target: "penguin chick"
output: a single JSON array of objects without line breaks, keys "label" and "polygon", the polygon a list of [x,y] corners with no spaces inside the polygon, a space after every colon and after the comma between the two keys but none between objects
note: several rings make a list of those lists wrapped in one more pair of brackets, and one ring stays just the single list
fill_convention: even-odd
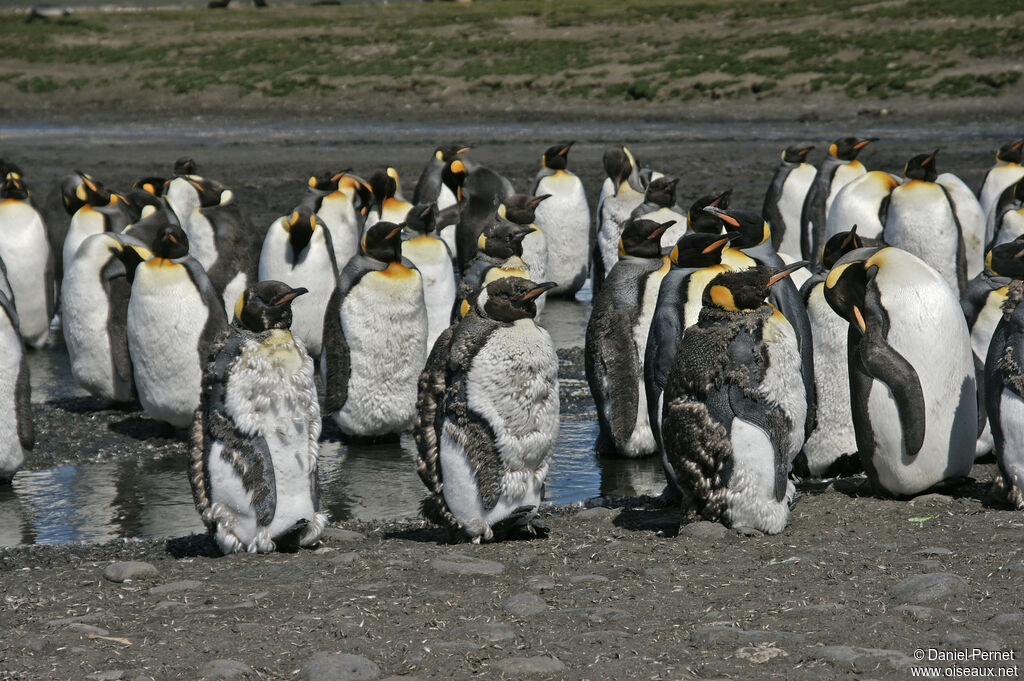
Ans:
[{"label": "penguin chick", "polygon": [[432,522],[458,529],[475,544],[519,533],[547,534],[534,519],[543,496],[544,484],[557,438],[559,419],[557,359],[549,334],[534,323],[536,297],[553,287],[554,282],[538,283],[510,276],[488,284],[467,316],[444,332],[435,345],[420,379],[414,433],[418,451],[417,470],[429,492],[422,504],[422,515]]},{"label": "penguin chick", "polygon": [[312,362],[301,340],[291,336],[292,301],[308,291],[271,280],[249,286],[239,298],[228,336],[216,349],[203,377],[202,399],[191,424],[190,478],[195,506],[222,553],[288,550],[317,545],[328,518],[321,508],[317,463],[321,422]]}]

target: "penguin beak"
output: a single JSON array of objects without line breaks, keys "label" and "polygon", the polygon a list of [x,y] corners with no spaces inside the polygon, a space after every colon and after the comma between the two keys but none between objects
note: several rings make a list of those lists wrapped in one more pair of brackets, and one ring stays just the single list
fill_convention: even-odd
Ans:
[{"label": "penguin beak", "polygon": [[710,244],[702,250],[702,254],[706,254],[711,253],[727,244],[730,240],[740,235],[740,232],[736,231],[732,231],[725,233],[724,237]]},{"label": "penguin beak", "polygon": [[543,294],[544,292],[557,286],[557,282],[542,282],[544,283],[536,284],[534,288],[528,291],[517,298],[518,301],[526,301],[534,299]]},{"label": "penguin beak", "polygon": [[569,151],[572,146],[576,141],[570,141],[559,151],[557,155],[561,156],[565,156]]},{"label": "penguin beak", "polygon": [[535,208],[542,202],[552,196],[549,194],[544,194],[546,195],[541,195],[537,197],[529,203],[530,207]]},{"label": "penguin beak", "polygon": [[400,225],[386,235],[385,239],[389,240],[394,238],[400,234],[402,227]]},{"label": "penguin beak", "polygon": [[770,287],[779,281],[785,278],[795,271],[811,264],[810,261],[799,261],[779,270],[768,280],[767,287]]},{"label": "penguin beak", "polygon": [[937,149],[922,161],[922,165],[926,165],[933,164],[935,161],[936,156],[940,149]]},{"label": "penguin beak", "polygon": [[675,219],[662,223],[662,224],[650,234],[647,238],[649,240],[654,240],[658,238],[670,227],[676,223]]},{"label": "penguin beak", "polygon": [[852,309],[855,321],[862,334],[866,331],[866,324],[863,317],[861,312],[858,306],[854,305]]},{"label": "penguin beak", "polygon": [[739,223],[738,220],[716,206],[713,204],[704,208],[704,212],[706,212],[714,215],[726,223],[734,227],[739,227]]},{"label": "penguin beak", "polygon": [[349,168],[344,170],[331,177],[331,182],[337,183],[353,169]]},{"label": "penguin beak", "polygon": [[809,146],[798,151],[797,154],[803,157],[806,157],[807,154],[815,148],[814,146]]},{"label": "penguin beak", "polygon": [[857,239],[857,235],[856,232],[858,225],[854,224],[850,230],[847,236],[841,244],[841,248],[846,249],[852,244],[856,243]]},{"label": "penguin beak", "polygon": [[309,292],[307,288],[296,288],[285,294],[276,300],[272,302],[272,306],[279,306],[290,302],[299,296]]},{"label": "penguin beak", "polygon": [[456,155],[460,155],[467,152],[471,150],[472,147],[468,146],[466,146],[461,148],[456,151]]},{"label": "penguin beak", "polygon": [[854,150],[859,150],[870,143],[879,139],[880,138],[866,138],[853,145]]},{"label": "penguin beak", "polygon": [[717,207],[723,203],[728,201],[729,196],[730,197],[733,190],[729,188],[713,200],[708,206]]}]

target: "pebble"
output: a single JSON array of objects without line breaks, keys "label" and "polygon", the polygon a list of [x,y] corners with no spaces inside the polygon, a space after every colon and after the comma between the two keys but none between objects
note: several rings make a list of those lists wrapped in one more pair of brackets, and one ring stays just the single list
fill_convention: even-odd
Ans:
[{"label": "pebble", "polygon": [[985,632],[949,631],[939,640],[943,643],[961,649],[978,649],[986,651],[998,651],[1004,649],[1002,644],[992,633]]},{"label": "pebble", "polygon": [[594,507],[580,511],[577,515],[579,518],[591,520],[608,520],[616,515],[616,511],[612,509],[604,507]]},{"label": "pebble", "polygon": [[505,609],[513,615],[519,617],[528,617],[542,613],[547,610],[547,604],[542,598],[535,594],[523,592],[512,595],[505,603]]},{"label": "pebble", "polygon": [[929,573],[929,574],[910,576],[888,590],[891,596],[905,603],[920,604],[965,593],[968,591],[968,583],[960,576],[950,573]]},{"label": "pebble", "polygon": [[562,610],[561,612],[573,616],[584,616],[588,619],[595,622],[601,622],[612,619],[616,619],[628,616],[629,613],[623,610],[600,606],[592,606],[594,607],[576,608]]},{"label": "pebble", "polygon": [[95,612],[83,615],[50,620],[46,622],[46,626],[49,627],[64,626],[73,623],[88,623],[100,621],[102,618],[102,613],[98,612]]},{"label": "pebble", "polygon": [[153,611],[160,611],[176,607],[183,607],[187,604],[177,601],[168,600],[164,600],[159,602],[154,606]]},{"label": "pebble", "polygon": [[952,555],[953,551],[947,548],[943,547],[927,547],[917,551],[918,554],[929,555]]},{"label": "pebble", "polygon": [[96,681],[119,681],[125,677],[126,672],[122,670],[111,670],[105,671],[96,672],[86,675],[85,679]]},{"label": "pebble", "polygon": [[193,590],[202,586],[201,582],[194,580],[182,580],[164,584],[150,588],[149,593],[152,595],[159,595],[183,591]]},{"label": "pebble", "polygon": [[565,670],[565,665],[555,657],[545,656],[535,657],[515,657],[495,662],[493,665],[499,672],[509,676],[522,676],[534,674],[551,674]]},{"label": "pebble", "polygon": [[800,634],[789,632],[783,632],[760,630],[744,630],[737,627],[719,626],[712,626],[698,629],[691,634],[690,638],[692,642],[703,645],[712,645],[721,643],[736,644],[767,642],[775,642],[787,640],[801,641],[804,637]]},{"label": "pebble", "polygon": [[306,681],[372,681],[380,676],[380,668],[370,660],[362,656],[347,654],[338,654],[321,651],[313,654],[302,666],[300,678]]},{"label": "pebble", "polygon": [[1024,560],[1020,559],[1015,559],[1010,561],[1001,567],[999,571],[1004,571],[1024,574]]},{"label": "pebble", "polygon": [[796,616],[828,614],[833,614],[845,609],[845,605],[838,603],[829,602],[825,603],[795,607],[789,610],[788,614]]},{"label": "pebble", "polygon": [[755,528],[745,526],[733,527],[734,532],[740,535],[747,537],[755,537],[764,536],[763,532]]},{"label": "pebble", "polygon": [[321,541],[340,542],[352,542],[365,540],[365,536],[359,532],[333,527],[327,527],[321,536]]},{"label": "pebble", "polygon": [[915,506],[933,504],[948,504],[952,502],[953,498],[947,495],[935,493],[931,493],[916,497],[908,502],[908,505]]},{"label": "pebble", "polygon": [[474,623],[464,627],[458,627],[451,632],[453,636],[465,638],[473,638],[490,643],[495,643],[515,639],[515,633],[511,625],[502,622],[484,623]]},{"label": "pebble", "polygon": [[726,535],[727,531],[725,527],[719,523],[708,521],[698,521],[683,526],[680,530],[680,534],[684,535],[693,539],[702,540],[718,540],[723,539]]},{"label": "pebble", "polygon": [[569,578],[569,583],[575,584],[597,582],[607,582],[610,580],[606,577],[601,575],[585,574],[581,575],[576,575]]},{"label": "pebble", "polygon": [[226,659],[215,659],[205,664],[200,670],[203,679],[211,681],[238,681],[253,673],[252,668],[245,664],[234,660]]},{"label": "pebble", "polygon": [[419,677],[409,676],[408,675],[396,676],[398,675],[386,677],[385,679],[381,679],[381,681],[420,681]]},{"label": "pebble", "polygon": [[555,582],[551,577],[542,575],[532,576],[527,579],[525,586],[529,589],[540,591],[550,590],[555,588]]},{"label": "pebble", "polygon": [[998,626],[1001,626],[1024,623],[1024,614],[1018,613],[1008,613],[995,616],[991,619],[992,623]]},{"label": "pebble", "polygon": [[482,559],[462,554],[454,553],[442,558],[431,559],[430,564],[433,569],[444,574],[473,575],[498,575],[504,570],[504,565],[499,562]]},{"label": "pebble", "polygon": [[156,567],[150,563],[137,561],[125,561],[123,562],[116,562],[107,566],[103,573],[103,577],[109,581],[117,583],[122,583],[129,580],[152,579],[158,577],[159,573]]},{"label": "pebble", "polygon": [[827,646],[814,653],[818,659],[825,659],[838,663],[847,663],[858,669],[873,669],[884,662],[897,670],[914,664],[911,658],[899,651],[893,650],[844,646]]},{"label": "pebble", "polygon": [[469,641],[443,641],[428,644],[428,647],[433,650],[442,650],[461,651],[478,650],[481,646]]},{"label": "pebble", "polygon": [[329,560],[332,564],[339,565],[347,565],[354,562],[358,559],[358,552],[342,552],[332,556]]},{"label": "pebble", "polygon": [[66,626],[67,628],[84,634],[91,634],[105,636],[109,634],[109,630],[84,623],[72,623]]},{"label": "pebble", "polygon": [[37,653],[41,653],[52,647],[52,643],[47,637],[29,637],[21,640],[20,644],[22,648],[30,650]]},{"label": "pebble", "polygon": [[923,606],[911,605],[901,605],[896,608],[897,612],[913,617],[916,621],[931,621],[935,619],[937,612],[935,609]]}]

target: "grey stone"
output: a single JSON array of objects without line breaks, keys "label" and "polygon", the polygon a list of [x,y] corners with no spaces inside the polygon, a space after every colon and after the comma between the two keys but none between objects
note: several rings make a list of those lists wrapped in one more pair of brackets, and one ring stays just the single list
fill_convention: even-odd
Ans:
[{"label": "grey stone", "polygon": [[83,623],[70,623],[66,628],[84,634],[91,634],[105,636],[109,634],[108,630],[103,628]]},{"label": "grey stone", "polygon": [[341,552],[334,555],[329,559],[330,562],[337,565],[347,565],[354,562],[358,559],[358,552]]},{"label": "grey stone", "polygon": [[795,607],[787,611],[787,615],[798,616],[829,614],[833,614],[845,609],[846,606],[842,604],[829,602],[825,603]]},{"label": "grey stone", "polygon": [[901,602],[913,604],[920,604],[965,593],[968,591],[968,583],[960,576],[950,573],[929,573],[929,574],[910,576],[889,589],[889,594]]},{"label": "grey stone", "polygon": [[911,605],[901,605],[896,608],[897,612],[913,617],[916,621],[930,621],[935,619],[937,612],[935,609],[923,606]]},{"label": "grey stone", "polygon": [[472,638],[490,643],[495,643],[515,639],[515,633],[513,627],[507,623],[497,622],[492,623],[475,623],[454,629],[452,633],[455,637]]},{"label": "grey stone", "polygon": [[698,521],[683,526],[680,530],[680,534],[684,535],[693,539],[702,540],[718,540],[723,539],[726,535],[727,531],[725,527],[719,523],[707,521]]},{"label": "grey stone", "polygon": [[164,584],[150,588],[149,593],[152,595],[159,595],[183,591],[187,591],[196,589],[202,586],[201,582],[194,580],[182,580]]},{"label": "grey stone", "polygon": [[535,657],[515,657],[497,661],[493,665],[498,671],[508,676],[525,676],[535,674],[551,674],[565,670],[565,665],[555,657],[543,656]]},{"label": "grey stone", "polygon": [[755,528],[746,526],[738,526],[732,528],[736,533],[746,537],[757,537],[764,536],[764,532]]},{"label": "grey stone", "polygon": [[45,637],[28,637],[20,640],[20,645],[23,649],[27,649],[37,653],[41,653],[53,647],[52,641]]},{"label": "grey stone", "polygon": [[601,575],[585,574],[581,575],[574,575],[569,578],[569,582],[573,584],[600,582],[607,582],[610,580],[606,577]]},{"label": "grey stone", "polygon": [[156,680],[152,677],[145,674],[139,674],[139,675],[135,677],[133,681],[154,681]]},{"label": "grey stone", "polygon": [[1024,614],[1018,613],[1008,613],[994,616],[990,621],[994,624],[1000,626],[1024,623]]},{"label": "grey stone", "polygon": [[550,590],[555,588],[555,582],[551,577],[544,575],[538,575],[527,578],[525,586],[530,589],[540,591]]},{"label": "grey stone", "polygon": [[861,669],[870,669],[884,663],[895,669],[901,669],[914,664],[911,658],[899,651],[882,649],[853,647],[849,646],[826,646],[813,653],[818,659],[825,659],[837,663],[846,663]]},{"label": "grey stone", "polygon": [[431,560],[430,564],[432,568],[444,574],[473,575],[498,575],[504,570],[504,565],[499,562],[482,559],[462,554],[454,553],[442,558],[436,558]]},{"label": "grey stone", "polygon": [[353,542],[365,540],[365,536],[359,532],[333,527],[327,527],[321,536],[321,540],[340,543],[345,542]]},{"label": "grey stone", "polygon": [[160,611],[172,608],[179,607],[183,607],[187,604],[181,602],[169,600],[164,600],[159,602],[154,606],[153,611]]},{"label": "grey stone", "polygon": [[103,577],[108,580],[113,582],[120,583],[130,580],[152,579],[157,578],[159,574],[156,567],[149,563],[138,561],[125,561],[123,562],[116,562],[107,566],[103,573]]},{"label": "grey stone", "polygon": [[978,649],[986,651],[998,651],[1003,649],[1002,643],[992,634],[984,632],[949,631],[940,639],[942,643],[961,649]]},{"label": "grey stone", "polygon": [[126,672],[122,670],[111,670],[105,671],[96,672],[86,675],[85,679],[96,681],[119,681],[126,677]]},{"label": "grey stone", "polygon": [[428,644],[428,647],[434,650],[450,650],[454,651],[465,650],[478,650],[481,646],[469,641],[441,641]]},{"label": "grey stone", "polygon": [[46,622],[46,627],[52,627],[63,626],[74,623],[92,623],[100,621],[103,615],[99,612],[95,612],[79,616],[54,619]]},{"label": "grey stone", "polygon": [[394,676],[390,676],[380,680],[381,681],[420,681],[419,677],[415,677],[410,675],[402,675],[400,676],[396,675]]},{"label": "grey stone", "polygon": [[537,561],[539,557],[536,553],[524,553],[526,554],[519,555],[516,560],[517,564],[527,566],[525,565],[530,565]]},{"label": "grey stone", "polygon": [[594,507],[592,508],[584,509],[577,514],[579,518],[591,520],[608,520],[616,515],[616,511],[612,509],[604,507]]},{"label": "grey stone", "polygon": [[206,663],[200,670],[203,679],[211,681],[238,681],[253,673],[252,668],[245,664],[234,660],[226,659],[216,659]]},{"label": "grey stone", "polygon": [[372,681],[380,676],[380,668],[370,660],[362,656],[356,655],[331,653],[322,651],[313,654],[301,667],[300,678],[304,681]]},{"label": "grey stone", "polygon": [[912,506],[929,505],[944,505],[952,502],[953,498],[947,495],[935,493],[931,493],[915,497],[907,503]]},{"label": "grey stone", "polygon": [[765,642],[777,642],[786,640],[801,641],[804,637],[800,634],[789,632],[784,632],[761,630],[744,630],[736,627],[720,626],[712,626],[698,629],[691,634],[691,642],[703,645],[713,645],[721,643],[728,644],[741,644]]},{"label": "grey stone", "polygon": [[594,607],[575,608],[562,610],[561,612],[572,616],[582,616],[594,622],[602,622],[608,620],[617,619],[628,616],[629,613],[623,610],[600,606],[592,606]]},{"label": "grey stone", "polygon": [[511,596],[506,602],[504,608],[516,617],[528,617],[542,613],[547,610],[547,605],[545,601],[537,595],[532,593],[518,593]]},{"label": "grey stone", "polygon": [[947,548],[943,547],[927,547],[917,551],[918,554],[929,555],[952,555],[953,551]]},{"label": "grey stone", "polygon": [[1010,561],[1001,567],[999,570],[1013,573],[1024,574],[1024,559],[1015,559]]},{"label": "grey stone", "polygon": [[[412,561],[400,559],[391,559],[387,561],[387,565],[392,567],[407,568],[411,568],[415,565]],[[357,554],[350,554],[354,556]]]}]

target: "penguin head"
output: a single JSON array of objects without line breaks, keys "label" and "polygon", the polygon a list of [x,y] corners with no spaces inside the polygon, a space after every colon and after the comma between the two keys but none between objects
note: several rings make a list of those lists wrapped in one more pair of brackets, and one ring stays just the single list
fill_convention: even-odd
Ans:
[{"label": "penguin head", "polygon": [[987,271],[996,276],[1007,277],[1017,280],[1024,279],[1024,235],[1013,241],[999,244],[990,249],[985,258],[985,266]]},{"label": "penguin head", "polygon": [[686,268],[702,268],[717,265],[721,263],[722,252],[731,239],[741,235],[737,230],[724,234],[688,233],[681,236],[672,249],[670,259],[674,266]]},{"label": "penguin head", "polygon": [[112,193],[104,187],[102,183],[95,179],[90,175],[79,171],[75,171],[80,179],[79,183],[75,186],[75,195],[82,205],[87,204],[94,207],[101,207],[110,204],[112,200]]},{"label": "penguin head", "polygon": [[311,176],[307,181],[307,187],[312,190],[330,193],[339,189],[339,182],[352,170],[346,169],[339,172],[323,171]]},{"label": "penguin head", "polygon": [[759,265],[749,269],[740,271],[723,272],[710,281],[704,292],[702,301],[704,305],[730,312],[749,312],[757,309],[765,303],[770,287],[783,279],[793,272],[808,265],[808,261],[801,261],[781,268],[777,268]]},{"label": "penguin head", "polygon": [[688,227],[693,232],[713,234],[721,234],[723,229],[723,222],[712,213],[704,211],[709,207],[715,207],[721,209],[729,209],[732,189],[728,189],[720,194],[708,194],[697,199],[690,207],[688,211]]},{"label": "penguin head", "polygon": [[664,176],[651,181],[647,188],[645,195],[646,202],[651,203],[660,207],[670,207],[674,205],[676,201],[676,189],[679,181],[678,178],[669,178]]},{"label": "penguin head", "polygon": [[383,206],[384,201],[395,196],[398,191],[398,175],[394,168],[388,167],[376,171],[370,176],[369,181],[373,196],[378,206]]},{"label": "penguin head", "polygon": [[1021,164],[1022,158],[1022,150],[1024,150],[1024,139],[1020,139],[1007,142],[1001,146],[997,152],[996,157],[997,162]]},{"label": "penguin head", "polygon": [[303,204],[295,208],[291,214],[284,218],[282,225],[288,233],[288,240],[292,250],[292,255],[295,259],[292,263],[293,269],[297,261],[298,255],[306,249],[316,229],[324,225],[308,205]]},{"label": "penguin head", "polygon": [[619,242],[619,251],[621,255],[643,258],[656,258],[661,256],[660,239],[661,235],[671,226],[675,224],[675,220],[670,220],[664,223],[659,223],[655,221],[641,218],[629,218],[624,224],[622,233]]},{"label": "penguin head", "polygon": [[365,232],[361,243],[363,252],[370,257],[383,262],[401,262],[401,227],[391,222],[381,221],[376,223]]},{"label": "penguin head", "polygon": [[742,249],[757,246],[769,240],[771,235],[770,227],[760,214],[751,211],[741,210],[724,210],[714,206],[707,206],[704,211],[715,216],[725,224],[727,229],[740,231],[740,236],[732,240],[732,246]]},{"label": "penguin head", "polygon": [[523,225],[535,223],[535,214],[537,206],[552,195],[548,194],[537,196],[521,194],[512,194],[506,198],[498,208],[498,214],[509,221]]},{"label": "penguin head", "polygon": [[806,161],[806,157],[810,151],[814,149],[815,147],[811,145],[796,144],[790,146],[785,149],[782,155],[782,160],[789,163],[802,163]]},{"label": "penguin head", "polygon": [[862,239],[856,234],[857,226],[856,223],[848,232],[839,232],[828,239],[823,248],[821,259],[824,270],[830,270],[839,259],[848,252],[864,247]]},{"label": "penguin head", "polygon": [[[148,189],[137,186],[138,182],[128,193],[119,196],[127,205],[130,215],[130,222],[135,222],[142,218],[147,217],[164,206],[160,194],[155,194]],[[160,184],[154,184],[147,182],[146,187],[159,190],[163,187],[162,180]]]},{"label": "penguin head", "polygon": [[920,180],[928,182],[935,182],[938,174],[935,165],[935,158],[939,150],[938,149],[930,154],[920,154],[913,157],[905,163],[904,172],[904,176],[910,180]]},{"label": "penguin head", "polygon": [[140,190],[156,197],[164,195],[164,190],[167,180],[164,178],[151,176],[138,179],[132,186],[132,190]]},{"label": "penguin head", "polygon": [[192,158],[186,157],[181,157],[175,161],[173,168],[174,175],[181,176],[198,176],[198,169],[196,163]]},{"label": "penguin head", "polygon": [[5,178],[13,174],[19,179],[23,178],[23,173],[20,167],[13,162],[0,159],[0,178]]},{"label": "penguin head", "polygon": [[308,292],[307,288],[293,288],[279,281],[267,280],[249,286],[239,297],[235,306],[233,324],[258,334],[271,329],[289,329],[292,322],[292,301],[297,297]]},{"label": "penguin head", "polygon": [[843,137],[832,143],[829,148],[829,154],[841,161],[852,161],[856,159],[861,149],[879,138],[869,138]]},{"label": "penguin head", "polygon": [[0,199],[12,199],[22,201],[29,199],[30,193],[21,176],[14,173],[9,173],[0,180]]},{"label": "penguin head", "polygon": [[849,322],[853,328],[862,333],[866,330],[864,315],[866,291],[869,280],[873,278],[878,266],[870,263],[871,258],[881,249],[875,248],[862,248],[848,252],[835,262],[827,275],[824,286],[825,299],[835,312]]},{"label": "penguin head", "polygon": [[536,314],[536,298],[548,290],[557,286],[556,282],[537,283],[520,277],[505,277],[496,280],[487,285],[477,297],[477,309],[484,316],[496,321],[510,323],[522,319],[534,318]]},{"label": "penguin head", "polygon": [[420,234],[429,234],[436,229],[438,217],[437,203],[424,203],[415,205],[408,213],[402,226],[412,232]]},{"label": "penguin head", "polygon": [[233,192],[224,185],[214,180],[203,178],[195,179],[191,178],[187,181],[196,189],[202,209],[231,203],[234,199]]},{"label": "penguin head", "polygon": [[446,164],[458,156],[469,151],[471,147],[460,145],[448,145],[436,148],[433,157],[438,161],[444,162]]},{"label": "penguin head", "polygon": [[455,158],[446,163],[442,171],[442,181],[455,195],[458,201],[462,202],[462,190],[467,174],[467,170],[465,165],[460,158]]},{"label": "penguin head", "polygon": [[175,222],[168,222],[159,228],[154,239],[151,250],[155,258],[174,259],[187,256],[189,247],[189,240],[182,228]]},{"label": "penguin head", "polygon": [[571,141],[563,145],[556,145],[548,148],[542,156],[542,166],[552,170],[565,170],[567,166],[568,153],[570,149],[575,142]]},{"label": "penguin head", "polygon": [[505,260],[514,256],[521,257],[523,253],[522,243],[525,237],[533,231],[533,226],[518,224],[506,219],[499,214],[490,224],[486,226],[478,239],[478,249],[488,256],[501,260]]},{"label": "penguin head", "polygon": [[611,148],[605,152],[602,158],[603,165],[608,177],[612,180],[617,188],[633,173],[636,168],[636,163],[632,154],[625,146]]}]

